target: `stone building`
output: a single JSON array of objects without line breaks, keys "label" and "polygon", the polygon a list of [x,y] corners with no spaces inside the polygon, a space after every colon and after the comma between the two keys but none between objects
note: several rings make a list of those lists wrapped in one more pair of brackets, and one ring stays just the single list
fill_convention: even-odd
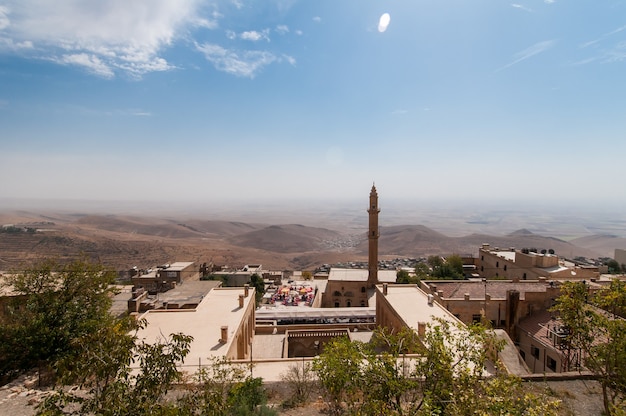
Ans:
[{"label": "stone building", "polygon": [[368,269],[345,269],[331,268],[328,275],[328,280],[322,300],[322,307],[328,308],[347,307],[365,307],[369,305],[369,299],[374,296],[374,287],[379,283],[396,283],[396,270],[378,270],[378,240],[380,236],[378,216],[380,212],[378,204],[378,194],[375,186],[373,185],[370,192],[368,210],[369,217],[368,226]]},{"label": "stone building", "polygon": [[[374,291],[369,288],[370,270],[358,269],[349,269],[331,268],[325,290],[322,297],[322,307],[327,308],[352,307],[368,307],[370,298],[374,296]],[[377,278],[380,283],[395,283],[397,275],[395,270],[378,270],[376,274]]]},{"label": "stone building", "polygon": [[493,248],[488,244],[483,244],[479,250],[477,262],[477,274],[488,279],[502,279],[537,280],[541,278],[548,280],[569,280],[576,279],[580,280],[589,279],[595,279],[599,277],[599,269],[595,266],[580,266],[565,261],[555,254],[534,252],[526,249],[518,250],[514,248],[505,249]]},{"label": "stone building", "polygon": [[174,288],[178,284],[186,280],[197,280],[199,273],[198,268],[194,262],[177,262],[156,267],[156,269],[150,270],[146,273],[140,273],[132,277],[131,280],[135,288],[141,288],[150,293],[164,292]]},{"label": "stone building", "polygon": [[476,281],[442,280],[425,281],[421,282],[421,288],[434,296],[436,300],[453,314],[466,324],[487,321],[495,328],[504,328],[509,334],[514,335],[515,327],[520,320],[537,312],[545,310],[551,307],[559,293],[558,284],[542,281],[485,280]]},{"label": "stone building", "polygon": [[180,368],[188,367],[192,372],[200,366],[208,364],[211,357],[225,357],[229,359],[250,359],[251,349],[255,326],[255,297],[253,288],[244,287],[242,288],[213,288],[194,309],[162,310],[151,310],[139,316],[148,324],[138,332],[139,339],[152,343],[170,334],[182,332],[193,337],[189,352]]}]

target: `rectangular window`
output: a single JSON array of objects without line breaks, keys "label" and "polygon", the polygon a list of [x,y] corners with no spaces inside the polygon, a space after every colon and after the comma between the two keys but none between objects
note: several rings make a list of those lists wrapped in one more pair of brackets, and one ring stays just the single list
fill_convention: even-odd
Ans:
[{"label": "rectangular window", "polygon": [[474,314],[473,316],[472,314],[472,321],[473,323],[477,323],[481,322],[482,315],[478,314]]},{"label": "rectangular window", "polygon": [[557,362],[552,357],[548,356],[547,357],[547,367],[551,370],[555,372],[556,372],[556,368]]},{"label": "rectangular window", "polygon": [[539,348],[536,347],[531,345],[531,355],[537,359],[539,359],[540,353]]}]

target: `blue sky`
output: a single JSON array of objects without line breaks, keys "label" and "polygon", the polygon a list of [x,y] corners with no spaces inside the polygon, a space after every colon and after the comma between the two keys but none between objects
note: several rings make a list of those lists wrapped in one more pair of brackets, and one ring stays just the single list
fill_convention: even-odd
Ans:
[{"label": "blue sky", "polygon": [[[531,0],[511,2],[487,0],[408,0],[404,1],[334,0],[201,1],[197,0],[0,0],[0,197],[117,200],[153,200],[165,195],[183,200],[254,199],[364,198],[374,180],[382,197],[478,201],[517,201],[626,203],[623,181],[626,165],[626,1]],[[385,12],[390,17],[387,27],[378,27]]]}]

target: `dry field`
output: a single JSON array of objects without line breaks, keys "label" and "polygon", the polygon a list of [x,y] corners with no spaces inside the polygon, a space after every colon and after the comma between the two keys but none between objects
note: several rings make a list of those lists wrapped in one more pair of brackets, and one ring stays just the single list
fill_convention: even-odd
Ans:
[{"label": "dry field", "polygon": [[[170,216],[111,215],[49,212],[41,213],[19,211],[0,213],[0,225],[12,224],[38,230],[33,233],[0,233],[0,270],[11,270],[42,258],[68,259],[84,255],[118,270],[126,270],[134,266],[149,267],[164,263],[178,261],[212,262],[233,267],[256,263],[272,270],[297,269],[312,269],[323,264],[367,260],[366,216],[358,212],[359,217],[352,221],[345,220],[342,227],[328,215],[316,222],[307,216],[307,221],[316,225],[303,225],[295,223],[266,222],[270,217],[249,218],[249,222],[182,216],[178,218]],[[582,256],[596,257],[606,250],[605,244],[621,244],[621,238],[601,236],[583,239],[590,248],[523,230],[502,235],[470,234],[458,237],[451,237],[422,225],[384,225],[383,218],[379,243],[379,252],[381,259],[401,257],[424,257],[430,255],[448,254],[475,255],[480,244],[487,242],[496,247],[531,247],[550,249],[565,257]]]}]

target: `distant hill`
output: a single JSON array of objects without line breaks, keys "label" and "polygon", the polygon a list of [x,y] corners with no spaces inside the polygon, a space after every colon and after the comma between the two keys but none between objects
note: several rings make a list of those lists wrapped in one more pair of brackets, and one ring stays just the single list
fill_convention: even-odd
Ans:
[{"label": "distant hill", "polygon": [[229,238],[228,241],[235,246],[250,247],[281,253],[290,253],[316,251],[327,249],[330,241],[341,239],[341,234],[335,231],[322,228],[310,227],[297,224],[290,224],[288,225],[273,225],[257,230],[249,232]]},{"label": "distant hill", "polygon": [[[46,223],[45,230],[36,233],[0,234],[0,270],[8,270],[39,259],[50,257],[62,260],[84,255],[120,270],[136,266],[147,267],[174,261],[214,262],[218,264],[238,267],[251,263],[259,263],[271,269],[311,269],[326,263],[367,260],[368,244],[365,230],[351,229],[349,234],[322,227],[296,224],[271,224],[210,220],[194,218],[164,218],[144,216],[68,214],[37,214],[22,212],[0,215],[1,224],[30,223]],[[503,236],[475,234],[459,237],[450,237],[422,225],[404,225],[384,226],[380,228],[379,251],[380,258],[457,254],[475,256],[481,243],[489,243],[492,247],[552,249],[563,257],[612,255],[614,247],[625,246],[626,239],[607,236],[584,237],[570,242],[534,234],[524,228]]]},{"label": "distant hill", "polygon": [[612,235],[593,235],[581,237],[571,240],[571,243],[577,246],[586,248],[594,251],[600,253],[601,256],[609,257],[613,258],[615,254],[615,249],[626,249],[626,238],[619,237]]},{"label": "distant hill", "polygon": [[[492,247],[509,248],[514,247],[520,249],[524,247],[542,249],[553,249],[556,253],[566,257],[572,257],[576,255],[590,257],[597,257],[599,253],[592,249],[584,248],[562,240],[551,237],[546,237],[535,234],[525,229],[518,230],[504,236],[493,236],[481,234],[475,234],[459,237],[450,237],[421,225],[402,225],[404,226],[381,227],[381,235],[379,241],[379,254],[389,256],[402,256],[421,257],[433,254],[443,254],[476,255],[480,246],[484,243],[489,243]],[[358,248],[361,253],[367,253],[367,242],[365,239]]]}]

